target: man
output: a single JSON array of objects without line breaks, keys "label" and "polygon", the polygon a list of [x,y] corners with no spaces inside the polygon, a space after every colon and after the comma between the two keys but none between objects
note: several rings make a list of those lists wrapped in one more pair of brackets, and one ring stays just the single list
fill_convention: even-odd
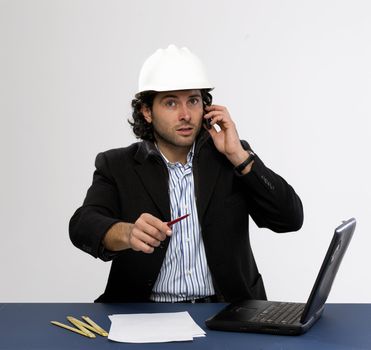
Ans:
[{"label": "man", "polygon": [[[93,182],[82,205],[70,220],[70,237],[75,246],[104,261],[113,260],[105,293],[95,301],[102,302],[132,302],[137,301],[186,302],[234,301],[240,299],[266,299],[263,282],[257,268],[249,242],[249,216],[260,227],[265,227],[277,232],[296,231],[302,226],[303,214],[301,201],[290,185],[283,179],[265,166],[258,156],[253,153],[248,143],[239,139],[236,127],[226,107],[211,104],[210,85],[200,60],[186,48],[179,49],[172,44],[166,49],[158,50],[144,62],[139,79],[139,90],[133,102],[133,132],[143,140],[127,147],[100,153],[97,157]],[[168,222],[186,214],[190,215],[172,226]]]}]

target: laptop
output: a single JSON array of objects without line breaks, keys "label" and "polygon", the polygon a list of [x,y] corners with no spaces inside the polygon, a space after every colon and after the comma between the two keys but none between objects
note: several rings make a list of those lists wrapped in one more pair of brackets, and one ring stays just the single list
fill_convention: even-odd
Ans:
[{"label": "laptop", "polygon": [[356,220],[352,217],[336,228],[329,247],[310,295],[306,304],[302,303],[283,302],[260,300],[244,300],[230,304],[215,315],[205,321],[207,327],[214,330],[243,332],[266,333],[285,335],[298,335],[306,332],[320,317],[342,259],[346,251],[356,226]]}]

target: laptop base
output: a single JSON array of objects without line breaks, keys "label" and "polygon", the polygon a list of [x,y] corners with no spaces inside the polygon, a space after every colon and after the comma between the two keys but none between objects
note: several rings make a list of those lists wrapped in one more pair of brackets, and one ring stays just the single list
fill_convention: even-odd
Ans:
[{"label": "laptop base", "polygon": [[[301,313],[305,306],[303,303],[285,303],[272,301],[252,300],[248,300],[230,304],[215,315],[205,321],[207,327],[214,330],[227,331],[242,332],[265,333],[279,335],[299,335],[305,333],[320,316],[323,309],[317,315],[305,324],[300,323]],[[283,314],[274,321],[271,317],[275,314],[274,309],[285,308],[293,306],[302,311],[297,311],[296,318],[294,313],[286,319]],[[295,318],[295,320],[290,323],[284,320]],[[265,310],[270,310],[269,312]]]}]

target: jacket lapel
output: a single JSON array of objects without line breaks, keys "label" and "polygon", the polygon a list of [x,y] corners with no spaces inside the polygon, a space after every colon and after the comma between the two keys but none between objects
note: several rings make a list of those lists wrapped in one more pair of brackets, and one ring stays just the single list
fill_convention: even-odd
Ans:
[{"label": "jacket lapel", "polygon": [[144,140],[141,144],[135,157],[137,163],[134,168],[143,185],[143,186],[162,215],[165,221],[170,221],[170,201],[168,191],[168,175],[166,167],[162,159],[154,145]]},{"label": "jacket lapel", "polygon": [[219,155],[215,150],[213,145],[209,145],[212,141],[208,133],[200,138],[199,143],[196,147],[193,171],[194,172],[195,190],[196,194],[198,215],[200,224],[202,224],[204,215],[216,186],[216,182],[220,172],[220,162],[216,159]]}]

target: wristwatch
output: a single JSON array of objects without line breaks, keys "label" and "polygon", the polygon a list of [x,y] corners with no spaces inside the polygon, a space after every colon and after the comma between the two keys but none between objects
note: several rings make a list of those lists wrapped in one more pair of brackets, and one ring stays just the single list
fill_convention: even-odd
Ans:
[{"label": "wristwatch", "polygon": [[237,173],[241,175],[242,175],[242,172],[246,167],[249,164],[255,159],[255,153],[251,151],[247,151],[249,154],[248,158],[243,162],[234,168]]}]

